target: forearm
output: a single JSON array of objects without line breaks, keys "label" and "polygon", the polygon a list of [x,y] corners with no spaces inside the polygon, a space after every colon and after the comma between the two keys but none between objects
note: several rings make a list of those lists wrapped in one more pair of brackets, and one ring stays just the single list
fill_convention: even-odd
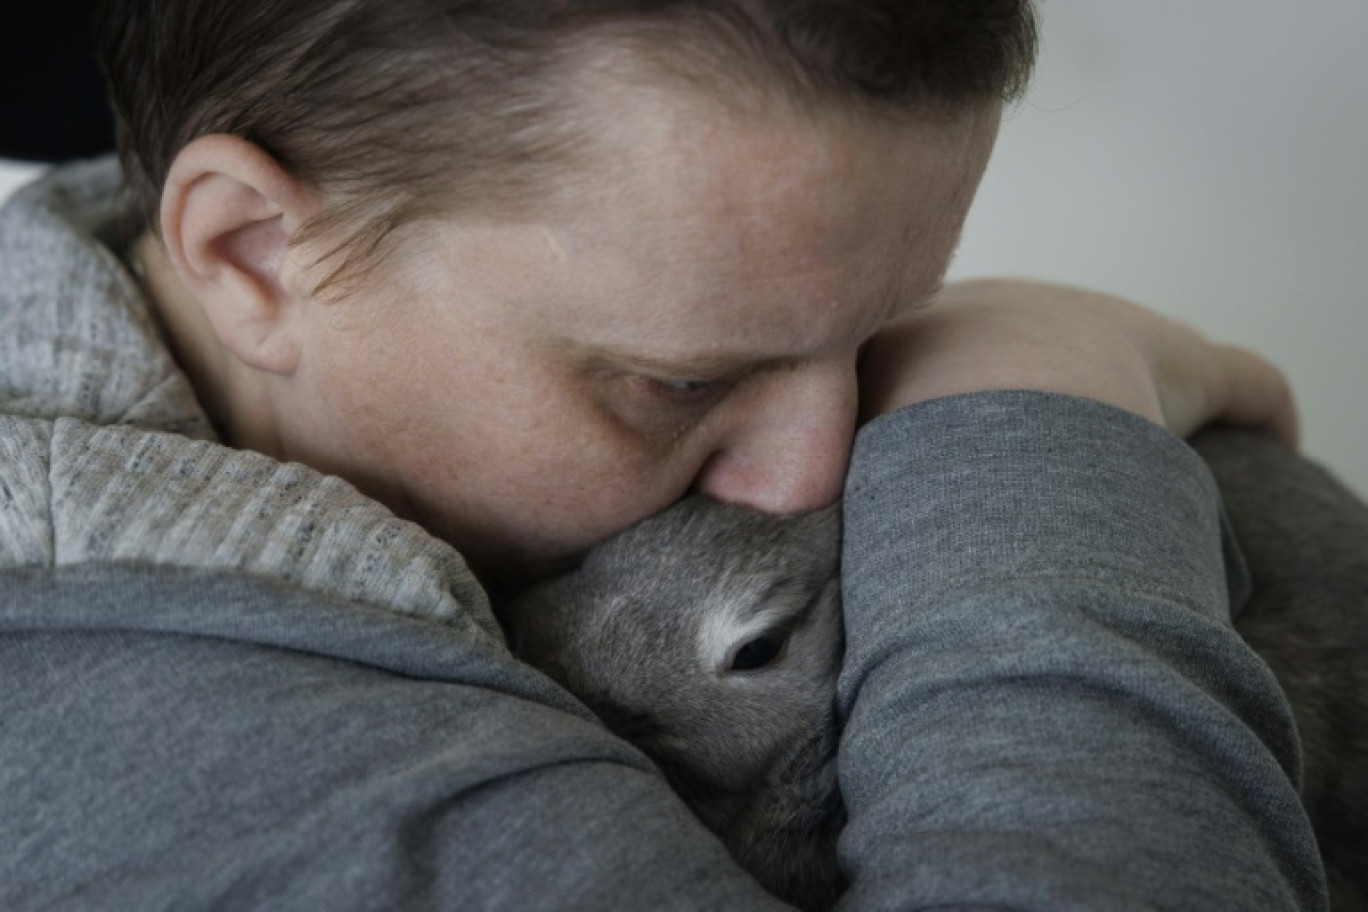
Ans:
[{"label": "forearm", "polygon": [[841,782],[851,817],[840,848],[853,884],[849,901],[912,908],[981,904],[1018,908],[1322,908],[1324,886],[1313,838],[1297,798],[1298,757],[1291,715],[1270,674],[1230,628],[1216,490],[1199,460],[1178,439],[1132,415],[1083,400],[1036,394],[1001,393],[939,400],[886,417],[861,432],[846,497],[845,591],[848,650],[840,703],[849,716],[841,757]]}]

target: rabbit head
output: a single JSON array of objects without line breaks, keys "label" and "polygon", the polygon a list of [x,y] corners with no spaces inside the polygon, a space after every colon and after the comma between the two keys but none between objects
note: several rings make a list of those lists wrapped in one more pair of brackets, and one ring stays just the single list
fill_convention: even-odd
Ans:
[{"label": "rabbit head", "polygon": [[837,508],[788,517],[776,517],[694,495],[593,550],[579,568],[521,595],[500,611],[514,652],[573,692],[622,737],[638,745],[660,765],[686,797],[723,799],[761,788],[770,776],[810,755],[834,752],[834,692],[843,646],[838,583],[839,519]]},{"label": "rabbit head", "polygon": [[527,591],[499,609],[513,652],[544,671],[585,702],[611,729],[649,754],[700,819],[721,837],[733,855],[773,893],[805,909],[829,909],[845,884],[836,861],[835,842],[846,817],[834,773],[839,731],[833,699],[844,646],[838,572],[840,507],[780,518],[695,495],[594,549],[578,569]]}]

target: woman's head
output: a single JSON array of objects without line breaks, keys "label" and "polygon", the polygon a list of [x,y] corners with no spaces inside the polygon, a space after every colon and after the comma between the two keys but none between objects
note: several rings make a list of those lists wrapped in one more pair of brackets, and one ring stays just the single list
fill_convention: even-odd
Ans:
[{"label": "woman's head", "polygon": [[[158,195],[164,255],[150,257],[152,284],[182,361],[230,441],[338,474],[452,542],[490,574],[550,567],[694,490],[779,513],[817,508],[839,496],[857,409],[856,366],[861,347],[890,315],[923,302],[939,284],[992,144],[1003,93],[1017,88],[1029,61],[1029,10],[1016,3],[538,3],[416,3],[405,19],[400,0],[338,4],[307,49],[261,58],[276,69],[250,94],[180,106],[196,114],[158,151],[139,151],[138,117],[124,112],[126,150],[146,195]],[[313,4],[299,0],[278,16],[297,30]],[[273,112],[270,129],[249,125],[258,104]],[[315,293],[330,282],[346,291],[339,302]],[[277,32],[262,22],[251,40],[268,43]],[[349,68],[344,50],[365,47]]]},{"label": "woman's head", "polygon": [[229,134],[253,141],[328,203],[302,235],[335,237],[341,246],[331,276],[344,285],[384,253],[393,227],[464,206],[503,209],[534,200],[592,138],[574,75],[616,47],[618,60],[707,87],[721,97],[763,92],[802,105],[865,108],[889,116],[932,114],[1014,96],[1025,84],[1035,48],[1035,24],[1029,0],[501,0],[103,0],[99,26],[100,58],[109,80],[126,176],[152,226],[156,227],[161,191],[176,154],[198,135]]}]

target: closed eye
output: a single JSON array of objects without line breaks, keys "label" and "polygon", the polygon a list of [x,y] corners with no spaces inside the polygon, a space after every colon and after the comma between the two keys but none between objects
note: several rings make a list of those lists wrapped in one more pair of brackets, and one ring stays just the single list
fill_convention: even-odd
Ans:
[{"label": "closed eye", "polygon": [[728,381],[718,380],[681,379],[663,378],[640,375],[639,380],[652,388],[653,393],[668,400],[683,403],[692,403],[702,400],[709,400],[720,396],[730,384]]}]

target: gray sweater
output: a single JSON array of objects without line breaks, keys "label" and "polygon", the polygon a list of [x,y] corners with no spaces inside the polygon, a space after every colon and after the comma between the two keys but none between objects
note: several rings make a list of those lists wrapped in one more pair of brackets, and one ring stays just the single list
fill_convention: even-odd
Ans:
[{"label": "gray sweater", "polygon": [[[457,553],[335,478],[219,445],[118,253],[138,228],[114,198],[118,172],[107,162],[62,170],[0,212],[0,842],[0,907],[7,909],[746,909],[776,907],[678,801],[652,766],[549,681],[510,658],[480,588]],[[1184,444],[1144,420],[1082,399],[1003,392],[941,400],[879,419],[860,434],[846,496],[845,600],[849,648],[839,696],[846,722],[839,776],[851,818],[840,845],[851,909],[1324,909],[1324,880],[1296,790],[1299,762],[1292,716],[1269,673],[1232,631],[1218,497],[1205,467]]]}]

